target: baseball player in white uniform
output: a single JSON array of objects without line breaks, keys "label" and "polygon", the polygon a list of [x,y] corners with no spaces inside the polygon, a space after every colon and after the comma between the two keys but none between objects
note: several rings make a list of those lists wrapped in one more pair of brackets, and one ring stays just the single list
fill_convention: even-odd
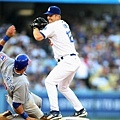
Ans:
[{"label": "baseball player in white uniform", "polygon": [[44,115],[40,108],[42,103],[42,99],[29,91],[29,84],[25,71],[30,61],[29,57],[25,54],[19,54],[15,59],[15,60],[6,55],[3,51],[2,53],[2,49],[4,45],[9,39],[10,37],[14,36],[16,31],[15,26],[14,27],[13,25],[9,27],[6,32],[6,36],[2,39],[0,41],[0,63],[1,73],[4,81],[4,85],[6,89],[8,94],[7,97],[7,101],[9,104],[17,114],[21,115],[22,118],[26,120],[35,120],[37,119],[44,120]]},{"label": "baseball player in white uniform", "polygon": [[47,90],[48,95],[50,104],[50,113],[48,116],[49,119],[54,119],[61,118],[62,116],[60,113],[59,107],[58,104],[58,96],[57,89],[66,97],[73,106],[75,110],[74,116],[78,117],[87,116],[87,113],[85,109],[74,93],[70,88],[69,86],[76,72],[80,66],[80,59],[78,56],[78,54],[75,49],[74,42],[69,25],[63,20],[61,20],[61,11],[59,7],[55,6],[50,6],[45,14],[47,15],[47,18],[49,23],[44,29],[40,30],[36,27],[34,25],[33,31],[33,35],[36,40],[39,41],[43,40],[47,38],[49,39],[53,50],[54,56],[58,63],[55,67],[50,73],[47,77],[45,81],[45,85]]}]

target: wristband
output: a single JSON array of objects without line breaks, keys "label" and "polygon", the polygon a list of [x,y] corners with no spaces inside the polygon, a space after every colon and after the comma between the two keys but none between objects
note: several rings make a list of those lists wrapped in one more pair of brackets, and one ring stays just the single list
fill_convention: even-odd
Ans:
[{"label": "wristband", "polygon": [[29,115],[25,112],[24,111],[21,115],[22,118],[26,119],[28,116]]},{"label": "wristband", "polygon": [[6,35],[3,39],[6,43],[10,38],[10,37]]}]

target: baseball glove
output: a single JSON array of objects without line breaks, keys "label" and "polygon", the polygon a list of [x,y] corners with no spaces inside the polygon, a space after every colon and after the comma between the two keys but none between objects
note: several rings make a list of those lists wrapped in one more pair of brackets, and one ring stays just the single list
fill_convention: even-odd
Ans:
[{"label": "baseball glove", "polygon": [[32,29],[37,28],[40,30],[42,30],[48,23],[44,18],[40,17],[39,17],[35,19],[30,26],[31,26]]}]

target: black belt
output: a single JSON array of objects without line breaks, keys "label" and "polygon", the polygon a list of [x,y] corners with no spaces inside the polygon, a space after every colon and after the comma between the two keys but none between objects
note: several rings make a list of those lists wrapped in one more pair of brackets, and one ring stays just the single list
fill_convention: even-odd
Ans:
[{"label": "black belt", "polygon": [[[64,59],[65,56],[63,57],[64,56],[60,57],[60,59],[56,60],[59,62]],[[72,53],[73,54],[68,54],[71,56],[76,56],[76,54]]]}]

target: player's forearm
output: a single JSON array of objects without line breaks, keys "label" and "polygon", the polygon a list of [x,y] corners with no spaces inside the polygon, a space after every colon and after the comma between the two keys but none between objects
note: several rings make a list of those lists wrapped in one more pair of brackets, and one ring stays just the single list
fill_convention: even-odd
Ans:
[{"label": "player's forearm", "polygon": [[18,114],[22,114],[24,111],[22,104],[17,108],[15,108],[15,112]]},{"label": "player's forearm", "polygon": [[3,39],[0,40],[0,51],[2,51],[4,45],[9,39],[10,38],[6,35]]},{"label": "player's forearm", "polygon": [[2,38],[0,41],[0,45],[3,46],[5,46],[3,45],[7,42],[6,41],[5,42]]},{"label": "player's forearm", "polygon": [[17,103],[13,102],[13,107],[15,108],[15,112],[20,115],[21,115],[22,118],[27,119],[29,117],[27,113],[24,111],[23,106],[21,103]]},{"label": "player's forearm", "polygon": [[36,29],[33,29],[33,35],[36,40],[39,41],[43,40],[44,38],[40,32],[38,28],[34,28]]},{"label": "player's forearm", "polygon": [[13,26],[11,26],[7,29],[6,34],[3,39],[0,40],[0,51],[1,51],[4,45],[10,38],[11,37],[15,35],[16,31],[15,26],[11,25]]}]

